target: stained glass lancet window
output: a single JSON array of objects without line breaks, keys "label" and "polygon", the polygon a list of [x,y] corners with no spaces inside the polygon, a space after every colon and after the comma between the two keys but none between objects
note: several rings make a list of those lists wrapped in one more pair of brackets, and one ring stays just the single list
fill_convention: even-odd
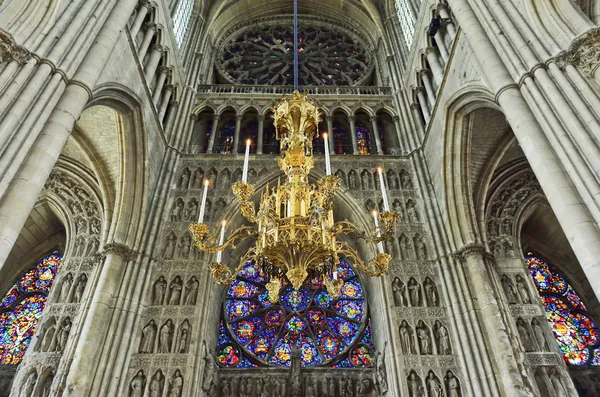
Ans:
[{"label": "stained glass lancet window", "polygon": [[55,279],[62,256],[56,251],[41,259],[17,281],[0,302],[0,364],[13,365],[20,363],[33,336],[45,305],[48,294]]},{"label": "stained glass lancet window", "polygon": [[179,0],[173,16],[173,26],[175,38],[178,46],[180,49],[182,47],[187,31],[190,20],[192,13],[194,2],[194,0]]},{"label": "stained glass lancet window", "polygon": [[549,321],[552,327],[554,335],[564,360],[570,365],[579,367],[588,365],[595,366],[600,366],[600,334],[597,324],[589,315],[583,302],[564,276],[542,259],[536,256],[528,255],[526,261],[531,275],[540,295]]},{"label": "stained glass lancet window", "polygon": [[400,23],[401,28],[404,40],[408,48],[410,49],[415,35],[415,27],[416,21],[415,12],[413,9],[413,5],[408,2],[412,2],[419,4],[421,0],[395,0],[395,4],[397,16]]},{"label": "stained glass lancet window", "polygon": [[271,302],[265,286],[268,280],[252,262],[248,262],[228,288],[218,339],[217,360],[220,366],[241,368],[273,366],[278,367],[289,367],[291,363],[291,351],[294,345],[301,349],[302,366],[309,367],[319,366],[341,368],[368,367],[372,365],[373,345],[364,289],[356,273],[344,260],[337,268],[338,274],[345,282],[339,299],[334,300],[329,296],[320,279],[310,277],[300,289],[296,291],[290,284],[283,284],[278,302]]}]

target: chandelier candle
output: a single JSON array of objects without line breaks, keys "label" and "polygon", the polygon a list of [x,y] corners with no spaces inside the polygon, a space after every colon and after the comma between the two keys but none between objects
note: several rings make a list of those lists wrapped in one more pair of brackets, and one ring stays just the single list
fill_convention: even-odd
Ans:
[{"label": "chandelier candle", "polygon": [[388,212],[389,211],[390,211],[389,203],[384,180],[383,169],[382,167],[378,167],[378,171],[381,188],[383,203],[384,207],[384,211]]},{"label": "chandelier candle", "polygon": [[244,162],[242,180],[243,183],[247,183],[248,171],[249,161],[249,157],[251,141],[249,138],[246,143],[245,157]]},{"label": "chandelier candle", "polygon": [[[225,232],[226,222],[227,221],[223,220],[220,234],[219,242],[219,246],[222,246],[224,243]],[[216,255],[216,261],[217,263],[221,263],[222,259],[222,255],[223,251],[221,250],[219,250]]]},{"label": "chandelier candle", "polygon": [[[378,214],[377,211],[373,211],[373,213],[374,221],[377,232],[377,237],[381,237],[381,231],[378,218]],[[383,242],[378,242],[377,244],[378,252],[380,253],[384,253],[384,251]]]},{"label": "chandelier candle", "polygon": [[201,205],[198,223],[201,224],[203,223],[204,215],[205,215],[205,211],[207,196],[208,187],[210,183],[209,179],[205,179],[204,182],[204,187],[202,196]]},{"label": "chandelier candle", "polygon": [[324,132],[323,136],[324,142],[324,146],[326,165],[326,175],[328,176],[332,175],[331,174],[330,154],[329,149],[328,134]]}]

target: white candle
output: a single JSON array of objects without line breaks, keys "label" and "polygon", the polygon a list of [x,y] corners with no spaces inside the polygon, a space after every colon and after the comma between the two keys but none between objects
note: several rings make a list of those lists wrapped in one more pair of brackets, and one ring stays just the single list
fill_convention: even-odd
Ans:
[{"label": "white candle", "polygon": [[243,170],[242,181],[243,183],[247,183],[248,171],[249,161],[249,157],[251,141],[249,138],[246,143],[246,147],[244,163]]},{"label": "white candle", "polygon": [[383,172],[383,169],[379,166],[378,171],[381,188],[383,203],[384,207],[384,211],[390,211],[390,209],[386,190]]},{"label": "white candle", "polygon": [[208,187],[210,183],[208,179],[204,179],[204,186],[201,203],[200,213],[198,223],[203,223],[205,212],[206,203]]},{"label": "white candle", "polygon": [[[379,225],[378,216],[377,212],[373,210],[373,214],[375,225],[377,232],[377,237],[381,237],[381,233]],[[384,253],[384,251],[383,242],[378,242],[377,245],[378,250],[380,253]]]},{"label": "white candle", "polygon": [[326,165],[326,175],[329,176],[331,175],[330,153],[329,148],[328,135],[329,134],[325,133],[323,135]]},{"label": "white candle", "polygon": [[[224,240],[225,232],[226,221],[224,219],[222,222],[222,226],[220,234],[219,245],[220,246],[224,244]],[[216,257],[216,262],[219,263],[220,263],[222,259],[222,255],[223,251],[221,250],[222,251],[218,251]]]}]

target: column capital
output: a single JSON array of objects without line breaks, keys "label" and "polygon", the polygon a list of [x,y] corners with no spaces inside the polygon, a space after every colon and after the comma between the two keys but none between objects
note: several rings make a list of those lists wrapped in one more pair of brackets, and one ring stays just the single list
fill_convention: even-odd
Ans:
[{"label": "column capital", "polygon": [[152,50],[158,52],[162,54],[165,54],[167,51],[168,53],[169,48],[165,46],[159,44],[155,44],[152,46]]},{"label": "column capital", "polygon": [[[400,120],[400,116],[396,115],[394,117],[393,115],[393,119],[395,122],[399,122]],[[412,105],[411,106],[412,108]]]},{"label": "column capital", "polygon": [[370,120],[373,124],[373,122],[377,122],[378,120],[378,119],[377,115],[372,115],[371,117],[370,115]]},{"label": "column capital", "polygon": [[171,66],[159,66],[158,70],[160,71],[158,72],[164,73],[167,77],[171,75],[173,70],[173,67]]},{"label": "column capital", "polygon": [[158,26],[156,23],[152,22],[147,22],[142,26],[147,30],[152,30],[156,32],[158,30]]},{"label": "column capital", "polygon": [[242,120],[243,116],[243,114],[237,114],[235,115],[236,121],[237,122],[238,122]]},{"label": "column capital", "polygon": [[572,64],[578,66],[586,76],[593,77],[596,70],[600,65],[600,28],[596,28],[590,30],[573,41],[568,50],[562,52],[555,57],[555,60],[559,67],[563,68],[567,64]]},{"label": "column capital", "polygon": [[475,243],[471,243],[464,246],[451,254],[454,258],[460,261],[464,261],[466,257],[473,256],[477,256],[486,257],[486,252],[484,244]]},{"label": "column capital", "polygon": [[333,117],[334,119],[333,115],[326,115],[326,121],[333,121]]},{"label": "column capital", "polygon": [[429,54],[433,53],[437,55],[438,53],[438,49],[434,47],[431,46],[426,48],[423,51],[425,55],[429,55]]},{"label": "column capital", "polygon": [[[416,103],[412,103],[410,106],[412,110],[416,110],[420,109],[420,104]],[[397,117],[399,118],[399,116],[394,116]]]},{"label": "column capital", "polygon": [[356,120],[356,116],[352,115],[348,117],[350,118],[349,119],[353,122],[357,121]]},{"label": "column capital", "polygon": [[0,29],[0,63],[7,61],[13,60],[17,62],[22,65],[26,63],[30,60],[32,56],[30,52],[24,47],[17,44],[14,39],[12,35],[7,31],[3,29]]},{"label": "column capital", "polygon": [[265,115],[261,114],[260,113],[257,117],[258,121],[264,121],[265,117]]},{"label": "column capital", "polygon": [[139,6],[147,8],[149,10],[156,7],[157,5],[156,3],[150,0],[140,0],[139,2]]},{"label": "column capital", "polygon": [[128,260],[137,254],[137,253],[130,248],[126,245],[118,243],[112,242],[104,246],[103,253],[105,255],[110,254],[114,254],[120,256],[123,260]]},{"label": "column capital", "polygon": [[418,71],[417,69],[417,73],[420,77],[424,76],[428,76],[428,78],[431,74],[431,71],[428,69],[419,69]]}]

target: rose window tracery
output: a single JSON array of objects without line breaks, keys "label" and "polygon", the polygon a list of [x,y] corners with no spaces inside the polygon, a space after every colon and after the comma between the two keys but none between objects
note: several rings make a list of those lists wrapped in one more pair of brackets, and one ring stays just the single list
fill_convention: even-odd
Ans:
[{"label": "rose window tracery", "polygon": [[[293,69],[293,31],[289,26],[270,24],[266,26],[256,26],[237,33],[222,45],[218,57],[218,70],[221,77],[229,83],[253,85],[293,85],[294,76]],[[338,28],[313,25],[299,27],[298,49],[299,55],[299,85],[355,86],[368,85],[374,64],[374,57],[358,37],[350,32]]]}]

